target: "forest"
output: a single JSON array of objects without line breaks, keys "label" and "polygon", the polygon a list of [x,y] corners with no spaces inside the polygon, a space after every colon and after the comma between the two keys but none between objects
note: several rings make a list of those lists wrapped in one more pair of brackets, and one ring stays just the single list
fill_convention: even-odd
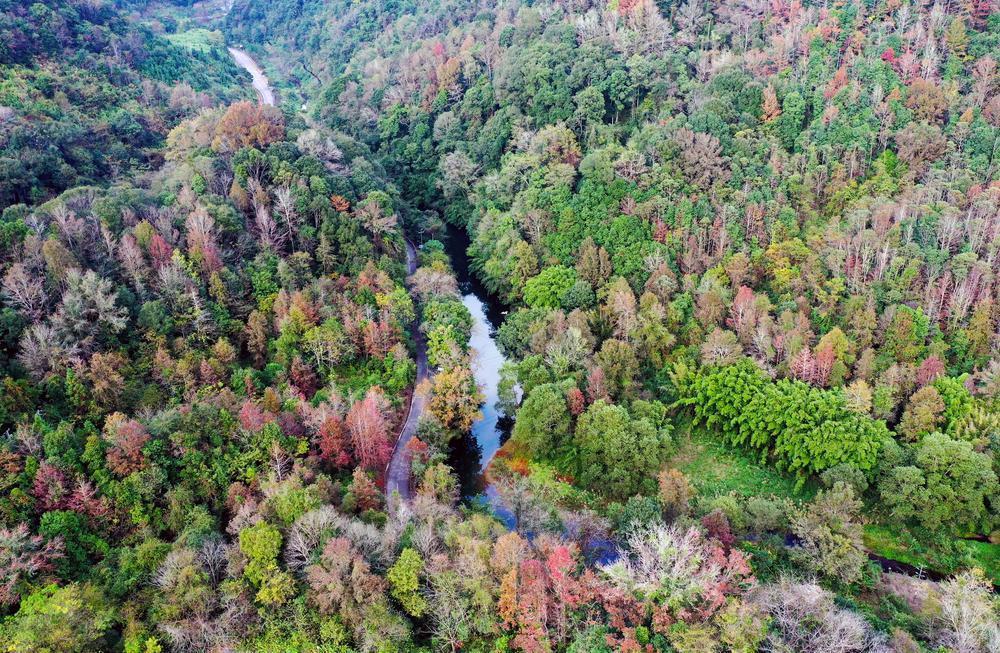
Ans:
[{"label": "forest", "polygon": [[[996,0],[380,0],[0,0],[0,651],[11,653],[999,653],[1000,631],[1000,7]],[[263,69],[279,101],[264,105],[227,46],[246,50]],[[494,455],[480,435],[490,418],[501,445]],[[484,340],[496,345],[497,378],[488,378]]]}]

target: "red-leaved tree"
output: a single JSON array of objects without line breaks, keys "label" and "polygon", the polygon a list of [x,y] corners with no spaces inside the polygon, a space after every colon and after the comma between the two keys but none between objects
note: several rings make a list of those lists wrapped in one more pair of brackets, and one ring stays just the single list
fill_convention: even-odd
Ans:
[{"label": "red-leaved tree", "polygon": [[389,435],[389,425],[387,417],[389,405],[380,388],[375,386],[368,391],[363,399],[354,403],[346,415],[346,423],[356,457],[361,466],[368,470],[383,471],[392,453],[392,445]]},{"label": "red-leaved tree", "polygon": [[18,603],[25,582],[41,574],[53,570],[53,561],[63,556],[63,545],[61,539],[57,538],[46,542],[43,537],[31,535],[26,524],[22,523],[10,530],[0,528],[0,606],[12,606]]}]

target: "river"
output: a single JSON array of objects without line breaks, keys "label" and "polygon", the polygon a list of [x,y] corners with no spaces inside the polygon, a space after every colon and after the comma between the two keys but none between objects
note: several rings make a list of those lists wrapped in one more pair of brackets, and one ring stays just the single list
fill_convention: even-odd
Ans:
[{"label": "river", "polygon": [[446,249],[458,280],[463,304],[468,308],[473,320],[469,345],[473,355],[473,374],[484,395],[484,402],[481,408],[482,418],[475,422],[470,432],[452,443],[449,461],[459,478],[463,499],[470,501],[488,502],[492,509],[509,527],[513,525],[513,519],[493,487],[486,482],[485,471],[491,460],[510,434],[512,420],[497,409],[500,369],[506,360],[495,342],[495,328],[502,323],[506,310],[502,303],[490,294],[470,269],[468,254],[469,238],[465,230],[449,225],[446,231]]},{"label": "river", "polygon": [[[460,285],[463,304],[469,309],[473,322],[469,345],[474,353],[473,375],[484,393],[484,403],[481,408],[482,418],[476,421],[470,433],[453,442],[448,461],[459,476],[463,500],[487,503],[508,528],[516,527],[513,515],[503,502],[495,488],[486,482],[485,469],[510,433],[512,420],[498,411],[496,407],[500,370],[505,360],[495,341],[495,325],[501,324],[506,311],[503,305],[489,293],[470,270],[468,255],[469,238],[465,230],[449,225],[446,230],[445,246]],[[252,74],[254,88],[262,105],[275,105],[274,94],[263,71],[245,51],[230,46],[229,50],[236,63]],[[869,553],[869,557],[878,563],[884,571],[943,579],[943,574],[932,574],[903,563]],[[387,468],[388,486],[407,500],[409,496],[405,458],[394,455],[390,467],[396,463],[400,468],[394,481]],[[406,432],[415,433],[417,420],[424,407],[422,399],[415,396],[401,432],[401,439],[407,440]],[[597,562],[609,563],[617,555],[613,541],[597,538],[590,543],[598,551]],[[408,270],[411,274],[416,266],[416,252],[408,242],[407,253]],[[420,376],[420,360],[426,360],[423,341],[418,337],[418,376]],[[429,373],[423,363],[423,378]],[[994,584],[994,593],[1000,589]]]}]

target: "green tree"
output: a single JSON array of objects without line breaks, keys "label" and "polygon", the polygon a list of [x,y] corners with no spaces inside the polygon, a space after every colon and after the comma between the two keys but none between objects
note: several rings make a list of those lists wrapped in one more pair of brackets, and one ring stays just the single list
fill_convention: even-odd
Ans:
[{"label": "green tree", "polygon": [[244,572],[245,578],[258,588],[256,599],[265,605],[279,605],[285,603],[294,595],[295,589],[294,579],[287,573],[279,569],[277,561],[281,549],[282,537],[277,528],[263,521],[239,531],[239,548],[248,559]]},{"label": "green tree", "polygon": [[550,458],[565,447],[569,440],[571,425],[571,418],[567,405],[565,391],[561,385],[553,383],[546,383],[533,388],[518,411],[512,435],[515,442],[528,448],[532,457],[542,459]]},{"label": "green tree", "polygon": [[115,608],[106,601],[100,589],[93,585],[73,583],[64,587],[49,585],[38,590],[23,600],[18,611],[0,630],[0,636],[6,633],[5,652],[18,653],[100,653],[111,649],[111,629],[117,621]]},{"label": "green tree", "polygon": [[786,95],[782,102],[782,111],[778,121],[778,128],[782,143],[786,149],[793,150],[805,118],[806,104],[799,92],[793,90]]},{"label": "green tree", "polygon": [[633,419],[626,408],[598,400],[580,416],[574,436],[575,459],[571,461],[571,469],[575,469],[579,481],[583,486],[614,498],[624,499],[638,492],[653,492],[656,487],[656,474],[665,460],[670,448],[670,430],[668,426],[658,428],[647,418]]},{"label": "green tree", "polygon": [[419,591],[419,579],[424,567],[423,559],[414,549],[404,548],[396,562],[390,567],[386,575],[392,596],[397,599],[409,615],[420,618],[427,610],[427,602]]},{"label": "green tree", "polygon": [[561,305],[563,296],[573,287],[577,280],[576,271],[571,268],[560,265],[555,265],[544,269],[537,275],[526,282],[524,290],[524,300],[529,306],[536,307],[557,308]]},{"label": "green tree", "polygon": [[913,464],[896,467],[889,472],[879,485],[882,498],[893,519],[918,525],[931,531],[950,532],[963,528],[977,529],[983,527],[988,515],[986,501],[1000,492],[997,476],[992,469],[990,456],[975,451],[971,443],[953,439],[941,433],[931,433],[923,438],[915,447]]}]

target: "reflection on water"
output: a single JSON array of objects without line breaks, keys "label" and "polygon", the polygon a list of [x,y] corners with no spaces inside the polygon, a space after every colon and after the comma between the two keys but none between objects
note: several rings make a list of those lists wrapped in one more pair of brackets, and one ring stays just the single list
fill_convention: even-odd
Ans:
[{"label": "reflection on water", "polygon": [[486,487],[482,472],[509,435],[511,423],[496,407],[500,369],[505,360],[494,339],[494,325],[499,325],[505,311],[502,305],[494,299],[470,272],[467,251],[470,239],[462,229],[448,226],[446,248],[459,281],[463,304],[468,308],[473,320],[469,345],[473,353],[473,370],[474,376],[484,395],[484,404],[480,407],[483,417],[474,424],[471,432],[452,443],[449,462],[459,477],[463,499],[470,499],[481,495],[493,496],[497,494]]},{"label": "reflection on water", "polygon": [[485,468],[500,446],[501,434],[498,424],[501,415],[496,406],[498,399],[498,386],[500,378],[500,368],[505,361],[493,339],[492,326],[486,318],[483,302],[474,294],[466,294],[461,298],[473,317],[473,322],[469,345],[473,353],[473,373],[484,395],[484,403],[481,410],[483,416],[473,425],[472,433],[481,448],[480,467]]},{"label": "reflection on water", "polygon": [[[463,304],[469,309],[473,322],[469,344],[473,352],[473,368],[474,376],[485,397],[481,410],[483,417],[474,424],[471,431],[452,443],[448,462],[459,477],[462,496],[466,501],[488,505],[494,514],[510,529],[517,527],[515,514],[503,500],[496,487],[486,484],[483,472],[497,451],[509,436],[513,425],[513,419],[502,414],[496,407],[500,369],[505,360],[494,339],[494,325],[499,326],[506,312],[502,304],[494,298],[470,272],[467,251],[469,240],[464,230],[448,226],[446,248],[459,281]],[[613,541],[602,535],[593,535],[579,542],[586,558],[591,564],[608,564],[618,558],[618,550]],[[526,531],[529,540],[534,534]]]}]

